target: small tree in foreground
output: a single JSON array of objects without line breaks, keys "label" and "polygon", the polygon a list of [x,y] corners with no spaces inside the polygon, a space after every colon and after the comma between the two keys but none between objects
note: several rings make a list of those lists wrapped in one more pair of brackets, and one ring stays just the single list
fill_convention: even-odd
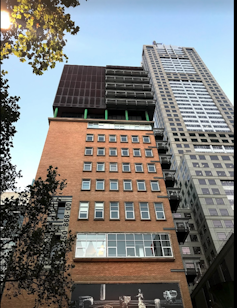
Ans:
[{"label": "small tree in foreground", "polygon": [[0,212],[1,234],[1,245],[0,249],[1,253],[2,265],[0,270],[1,284],[5,288],[7,297],[11,298],[20,295],[24,290],[30,295],[35,295],[35,300],[34,307],[43,304],[51,305],[56,303],[56,307],[68,307],[70,302],[69,298],[72,285],[72,281],[70,275],[70,269],[74,266],[67,263],[67,254],[71,251],[74,237],[69,230],[67,239],[57,237],[56,235],[59,230],[53,224],[57,220],[56,213],[57,209],[53,207],[53,198],[61,194],[61,192],[66,185],[65,180],[59,181],[57,169],[49,166],[46,180],[39,179],[35,181],[34,185],[29,185],[26,190],[20,193],[17,198],[8,198],[2,201]]}]

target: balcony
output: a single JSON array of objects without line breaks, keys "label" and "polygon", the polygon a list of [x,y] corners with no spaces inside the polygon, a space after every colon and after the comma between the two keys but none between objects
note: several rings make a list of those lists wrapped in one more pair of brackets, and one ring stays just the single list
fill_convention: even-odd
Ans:
[{"label": "balcony", "polygon": [[169,154],[164,154],[166,155],[162,154],[164,155],[159,155],[161,163],[162,169],[164,169],[168,170],[170,168],[171,164],[171,156],[173,155]]},{"label": "balcony", "polygon": [[119,91],[107,90],[105,93],[106,98],[129,98],[146,99],[153,99],[153,94],[152,92],[148,92],[126,91]]},{"label": "balcony", "polygon": [[138,99],[131,99],[113,98],[106,98],[106,104],[107,108],[116,109],[124,109],[125,106],[127,110],[128,109],[134,109],[139,109],[144,110],[144,106],[148,110],[154,111],[155,105],[155,101],[152,99],[146,99],[142,100]]},{"label": "balcony", "polygon": [[179,194],[180,190],[179,188],[168,188],[167,186],[167,192],[170,204],[171,210],[174,213],[176,213],[177,209],[182,198],[181,197],[180,192]]},{"label": "balcony", "polygon": [[125,76],[136,76],[147,77],[147,72],[143,70],[124,70],[118,69],[120,70],[116,69],[106,69],[105,72],[106,75],[110,75]]},{"label": "balcony", "polygon": [[194,283],[202,274],[201,269],[199,263],[200,262],[191,261],[189,262],[185,262],[184,265],[186,277],[187,281],[189,285]]},{"label": "balcony", "polygon": [[172,187],[174,187],[175,181],[175,172],[177,171],[173,170],[168,170],[170,171],[163,171],[164,178],[165,182],[167,188]]},{"label": "balcony", "polygon": [[124,83],[141,84],[150,84],[150,79],[147,77],[134,77],[116,76],[107,76],[109,75],[105,76],[105,81],[107,82],[120,83]]},{"label": "balcony", "polygon": [[164,134],[164,128],[155,128],[154,127],[153,132],[155,136],[155,140],[157,141],[161,141],[162,140],[163,142]]},{"label": "balcony", "polygon": [[167,143],[167,141],[162,141],[164,142],[156,142],[157,147],[159,155],[160,154],[165,154],[168,150],[169,149]]},{"label": "balcony", "polygon": [[188,223],[189,222],[185,222],[181,221],[179,222],[175,222],[176,230],[177,237],[179,244],[183,244],[185,241],[190,231],[190,229]]},{"label": "balcony", "polygon": [[136,91],[151,91],[151,85],[149,84],[135,84],[117,83],[106,83],[106,84],[105,88],[108,89],[121,90]]}]

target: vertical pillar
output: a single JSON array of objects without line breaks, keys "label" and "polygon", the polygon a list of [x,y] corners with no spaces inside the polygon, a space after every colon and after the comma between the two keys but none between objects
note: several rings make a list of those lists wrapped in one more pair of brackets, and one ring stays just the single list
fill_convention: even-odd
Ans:
[{"label": "vertical pillar", "polygon": [[108,110],[106,108],[105,113],[105,118],[107,121],[108,117]]},{"label": "vertical pillar", "polygon": [[125,111],[125,120],[129,120],[128,115],[128,111],[126,109]]},{"label": "vertical pillar", "polygon": [[85,109],[84,112],[84,119],[88,119],[87,118],[88,109]]},{"label": "vertical pillar", "polygon": [[56,106],[54,113],[54,117],[57,117],[58,112],[58,108]]},{"label": "vertical pillar", "polygon": [[148,112],[146,110],[145,113],[146,121],[150,121],[149,118]]}]

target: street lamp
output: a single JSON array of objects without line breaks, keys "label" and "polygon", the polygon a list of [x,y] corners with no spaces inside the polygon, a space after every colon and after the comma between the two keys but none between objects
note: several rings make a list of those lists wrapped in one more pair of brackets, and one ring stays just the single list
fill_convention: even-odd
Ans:
[{"label": "street lamp", "polygon": [[1,29],[8,29],[10,26],[10,18],[9,13],[5,11],[1,11]]}]

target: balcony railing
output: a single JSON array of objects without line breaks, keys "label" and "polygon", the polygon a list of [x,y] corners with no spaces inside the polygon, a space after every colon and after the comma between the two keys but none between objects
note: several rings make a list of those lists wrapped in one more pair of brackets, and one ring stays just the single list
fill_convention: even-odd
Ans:
[{"label": "balcony railing", "polygon": [[105,92],[105,96],[108,98],[129,98],[146,99],[153,99],[153,94],[152,92],[148,92],[126,91],[118,91],[108,90]]},{"label": "balcony railing", "polygon": [[106,69],[105,71],[106,75],[110,75],[127,76],[137,76],[146,77],[148,73],[146,71],[140,70],[142,71],[136,70],[122,70],[110,69]]},{"label": "balcony railing", "polygon": [[147,91],[151,91],[151,85],[149,84],[135,84],[117,83],[106,83],[106,89],[124,90],[138,90]]},{"label": "balcony railing", "polygon": [[105,76],[105,81],[108,82],[115,82],[124,83],[145,84],[150,84],[150,79],[147,77],[139,77],[119,76],[115,76],[109,75],[111,76],[106,75],[108,76]]}]

